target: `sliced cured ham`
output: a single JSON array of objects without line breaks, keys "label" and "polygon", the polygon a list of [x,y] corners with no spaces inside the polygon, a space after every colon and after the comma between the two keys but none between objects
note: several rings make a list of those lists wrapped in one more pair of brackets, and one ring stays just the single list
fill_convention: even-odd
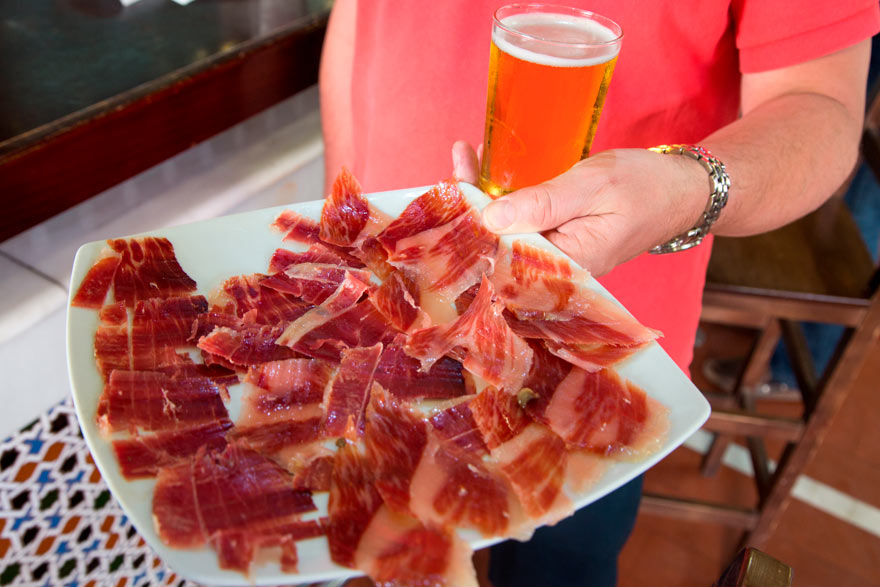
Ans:
[{"label": "sliced cured ham", "polygon": [[345,277],[333,293],[318,306],[313,308],[291,323],[287,327],[278,339],[276,344],[288,346],[292,348],[308,333],[352,309],[369,287],[368,283],[363,282],[351,273],[346,272]]},{"label": "sliced cured ham", "polygon": [[363,570],[379,585],[428,585],[442,587],[474,587],[478,585],[474,568],[471,563],[472,551],[469,545],[450,529],[425,525],[408,515],[399,513],[386,506],[377,511],[364,534],[356,554],[355,563],[357,568]]},{"label": "sliced cured ham", "polygon": [[410,508],[414,515],[423,522],[435,527],[459,527],[473,529],[488,537],[499,536],[522,535],[521,527],[526,521],[515,494],[509,484],[492,463],[485,462],[479,455],[462,450],[454,444],[445,442],[433,433],[428,433],[428,441],[410,484]]},{"label": "sliced cured ham", "polygon": [[503,306],[495,296],[491,283],[484,276],[477,295],[466,311],[453,323],[415,331],[409,336],[405,349],[407,353],[421,361],[424,368],[428,368],[437,360],[448,353],[461,360],[464,368],[483,379],[491,385],[505,389],[508,393],[515,393],[521,388],[532,362],[532,350],[526,342],[512,331],[502,316]]},{"label": "sliced cured ham", "polygon": [[248,315],[253,322],[272,326],[295,320],[307,312],[314,305],[262,284],[263,275],[244,275],[228,279],[222,286],[221,291],[214,296],[212,311],[232,314],[242,318]]},{"label": "sliced cured ham", "polygon": [[476,210],[470,210],[448,223],[399,240],[395,249],[389,253],[388,263],[412,275],[420,290],[424,299],[436,298],[441,301],[452,302],[459,294],[480,281],[482,274],[491,272],[498,245],[498,237],[483,226]]},{"label": "sliced cured ham", "polygon": [[448,223],[457,217],[473,209],[456,184],[450,181],[444,181],[435,186],[409,204],[399,216],[395,219],[378,235],[377,240],[389,251],[394,251],[398,242],[403,239]]},{"label": "sliced cured ham", "polygon": [[430,421],[436,436],[442,444],[453,444],[465,452],[483,457],[489,455],[489,449],[475,420],[469,401],[464,400],[456,404],[438,412],[431,416]]},{"label": "sliced cured ham", "polygon": [[589,276],[588,272],[575,269],[563,258],[518,240],[513,243],[510,250],[500,251],[490,278],[497,291],[508,303],[522,307],[553,311],[565,310],[577,290],[575,280],[581,282]]},{"label": "sliced cured ham", "polygon": [[295,352],[289,348],[275,344],[283,329],[278,326],[240,325],[235,328],[225,327],[217,327],[198,340],[198,348],[211,356],[220,358],[232,365],[246,367],[270,361],[282,360],[295,357]]},{"label": "sliced cured ham", "polygon": [[405,337],[399,333],[391,343],[385,345],[374,375],[376,381],[387,391],[398,398],[407,399],[451,399],[468,394],[468,385],[465,379],[461,363],[448,357],[442,357],[434,363],[428,371],[422,371],[420,362],[404,352]]},{"label": "sliced cured ham", "polygon": [[274,252],[270,261],[269,272],[274,273],[280,272],[292,265],[304,263],[322,263],[347,266],[355,268],[363,268],[363,263],[337,249],[333,250],[323,243],[318,242],[311,245],[306,252],[296,252],[285,249],[278,249]]},{"label": "sliced cured ham", "polygon": [[288,241],[293,241],[311,244],[319,242],[320,227],[319,223],[290,210],[283,210],[273,223],[271,227],[284,234],[283,240]]},{"label": "sliced cured ham", "polygon": [[90,268],[80,285],[71,303],[72,306],[93,309],[99,309],[104,303],[113,281],[116,270],[121,260],[121,255],[106,251],[102,257]]},{"label": "sliced cured ham", "polygon": [[314,442],[320,439],[322,435],[321,417],[315,417],[304,420],[282,420],[275,422],[250,426],[237,425],[228,435],[230,439],[241,445],[265,455],[274,455],[287,448],[306,445]]},{"label": "sliced cured ham", "polygon": [[259,547],[277,545],[297,527],[302,538],[318,535],[324,530],[319,522],[303,522],[300,515],[316,510],[309,491],[293,488],[290,475],[275,463],[255,452],[232,444],[222,452],[202,450],[193,458],[162,470],[158,475],[153,497],[154,523],[158,534],[165,544],[181,548],[194,548],[209,544],[219,550],[221,566],[247,572]]},{"label": "sliced cured ham", "polygon": [[113,290],[116,301],[124,302],[127,307],[133,307],[138,301],[156,297],[170,297],[186,295],[196,290],[196,282],[184,272],[175,255],[173,246],[167,238],[144,237],[138,238],[109,240],[108,244],[121,258],[113,277]]},{"label": "sliced cured ham", "polygon": [[325,263],[302,263],[288,266],[281,272],[262,278],[260,284],[265,287],[296,297],[310,304],[320,304],[334,293],[345,278],[349,274],[365,283],[370,284],[370,273],[365,270],[357,270],[349,267]]},{"label": "sliced cured ham", "polygon": [[136,435],[128,439],[113,441],[113,447],[123,475],[127,479],[153,477],[164,467],[172,465],[185,457],[193,456],[202,446],[209,450],[222,450],[226,444],[225,436],[232,423],[228,420],[222,420],[191,428],[152,434]]},{"label": "sliced cured ham", "polygon": [[159,371],[125,371],[115,370],[111,374],[98,403],[97,417],[99,425],[105,433],[127,430],[176,430],[228,420],[227,411],[221,399],[219,387],[208,378],[175,378]]},{"label": "sliced cured ham", "polygon": [[399,331],[404,332],[429,327],[432,319],[419,306],[417,300],[420,296],[416,285],[410,280],[406,279],[401,272],[393,271],[384,281],[381,285],[370,292],[371,301],[382,316]]},{"label": "sliced cured ham", "polygon": [[96,363],[99,371],[105,381],[114,369],[127,370],[132,368],[128,314],[124,302],[105,305],[99,310],[99,320],[94,343]]},{"label": "sliced cured ham", "polygon": [[371,347],[347,349],[343,350],[340,364],[325,401],[325,412],[324,431],[327,436],[342,436],[351,429],[358,435],[363,434],[365,424],[364,417],[373,384],[373,376],[384,346],[379,343]]},{"label": "sliced cured ham", "polygon": [[176,364],[189,362],[188,358],[177,356],[174,349],[191,344],[188,340],[200,314],[208,310],[207,300],[202,296],[190,297],[154,298],[137,302],[132,320],[131,335],[131,356],[132,368],[136,370],[149,370]]},{"label": "sliced cured ham", "polygon": [[573,369],[567,377],[559,384],[544,410],[544,416],[550,428],[564,440],[571,445],[604,455],[617,454],[632,456],[655,450],[664,439],[666,423],[665,408],[647,396],[644,391],[610,370],[588,373],[580,369]]},{"label": "sliced cured ham", "polygon": [[548,428],[538,423],[531,423],[519,433],[491,451],[491,456],[498,468],[511,485],[518,498],[520,503],[534,526],[553,524],[573,513],[574,509],[571,501],[564,490],[568,468],[568,455],[564,442]]},{"label": "sliced cured ham", "polygon": [[621,346],[597,343],[593,344],[566,344],[545,340],[544,344],[549,351],[570,363],[590,372],[594,372],[614,366],[643,348],[648,343],[640,343],[627,346]]},{"label": "sliced cured ham", "polygon": [[368,459],[350,443],[338,450],[333,471],[328,509],[329,517],[327,536],[331,559],[338,564],[363,571],[379,584],[410,584],[471,587],[477,584],[473,568],[470,563],[471,549],[450,530],[428,527],[409,515],[394,510],[383,504],[382,497],[373,485],[373,473]]},{"label": "sliced cured ham", "polygon": [[335,180],[322,208],[320,227],[320,239],[325,242],[341,246],[351,246],[357,239],[368,223],[370,216],[370,203],[363,197],[361,186],[348,170],[343,168]]},{"label": "sliced cured ham", "polygon": [[353,443],[345,443],[336,453],[332,473],[328,504],[328,530],[327,534],[330,557],[336,563],[349,568],[357,568],[355,557],[358,546],[373,517],[383,504],[382,497],[374,485],[372,470],[366,458]]},{"label": "sliced cured ham", "polygon": [[427,443],[428,425],[422,416],[404,406],[380,390],[376,391],[370,402],[364,439],[366,455],[374,477],[373,483],[387,505],[399,512],[410,512],[410,482]]},{"label": "sliced cured ham", "polygon": [[244,424],[249,425],[293,419],[299,419],[308,414],[316,414],[308,408],[322,403],[325,391],[336,369],[333,364],[317,359],[296,358],[279,361],[272,361],[253,366],[248,371],[245,381],[248,385],[242,400],[242,411],[239,421]]}]

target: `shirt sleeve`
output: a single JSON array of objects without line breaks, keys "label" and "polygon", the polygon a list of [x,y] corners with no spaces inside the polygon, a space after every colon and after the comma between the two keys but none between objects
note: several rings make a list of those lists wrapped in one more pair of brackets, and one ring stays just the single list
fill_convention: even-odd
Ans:
[{"label": "shirt sleeve", "polygon": [[880,29],[880,3],[876,0],[805,0],[798,2],[787,0],[733,0],[731,8],[736,24],[736,42],[740,57],[740,69],[742,73],[754,73],[794,65],[835,52],[855,44],[876,34]]}]

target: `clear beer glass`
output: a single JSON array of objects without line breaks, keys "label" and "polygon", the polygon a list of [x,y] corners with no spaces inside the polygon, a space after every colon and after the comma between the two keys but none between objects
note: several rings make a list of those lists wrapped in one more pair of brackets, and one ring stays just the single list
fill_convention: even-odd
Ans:
[{"label": "clear beer glass", "polygon": [[594,13],[569,7],[534,4],[515,4],[499,8],[494,15],[490,59],[487,110],[480,181],[480,188],[493,197],[550,179],[569,169],[577,161],[588,156],[624,35],[621,27],[609,19]]}]

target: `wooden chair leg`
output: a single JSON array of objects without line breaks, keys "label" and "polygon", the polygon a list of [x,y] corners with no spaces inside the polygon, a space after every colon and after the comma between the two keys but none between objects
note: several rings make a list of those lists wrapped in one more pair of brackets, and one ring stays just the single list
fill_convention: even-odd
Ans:
[{"label": "wooden chair leg", "polygon": [[724,454],[731,442],[731,437],[728,435],[716,433],[709,449],[702,459],[701,466],[701,474],[705,477],[711,477],[718,473]]},{"label": "wooden chair leg", "polygon": [[786,458],[777,466],[767,496],[762,505],[757,523],[745,540],[745,544],[760,548],[772,534],[791,497],[791,490],[796,480],[817,451],[832,420],[842,404],[869,354],[880,351],[878,340],[880,333],[880,293],[875,295],[858,329],[844,335],[850,337],[844,349],[839,348],[838,355],[831,359],[834,368],[824,374],[819,384],[820,393],[815,407],[806,424],[802,438],[786,454]]},{"label": "wooden chair leg", "polygon": [[[750,408],[749,403],[743,392],[744,388],[759,383],[768,368],[770,360],[780,339],[781,332],[779,320],[771,320],[763,330],[750,349],[743,369],[737,379],[734,390],[736,401],[739,407],[745,409]],[[704,477],[712,477],[718,472],[725,452],[732,440],[730,436],[720,433],[716,433],[711,446],[701,463],[701,472]]]}]

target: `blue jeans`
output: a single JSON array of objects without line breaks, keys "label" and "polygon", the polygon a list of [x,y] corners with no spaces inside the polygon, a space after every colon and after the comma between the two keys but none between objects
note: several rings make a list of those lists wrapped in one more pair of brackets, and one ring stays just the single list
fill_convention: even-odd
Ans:
[{"label": "blue jeans", "polygon": [[495,587],[518,587],[570,586],[613,587],[617,582],[617,558],[634,526],[641,496],[643,477],[639,476],[619,489],[596,502],[579,510],[572,516],[551,527],[539,528],[528,542],[509,540],[491,548],[490,561],[490,579]]}]

